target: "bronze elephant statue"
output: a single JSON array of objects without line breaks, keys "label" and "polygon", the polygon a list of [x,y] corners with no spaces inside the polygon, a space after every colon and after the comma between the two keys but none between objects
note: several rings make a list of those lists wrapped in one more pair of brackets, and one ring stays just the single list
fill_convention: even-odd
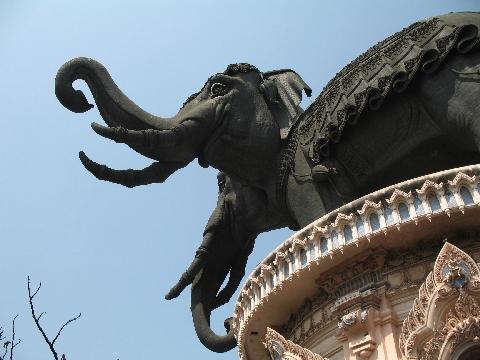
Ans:
[{"label": "bronze elephant statue", "polygon": [[[224,352],[237,344],[227,321],[227,335],[217,335],[210,329],[210,313],[230,299],[243,277],[246,262],[258,234],[282,227],[299,229],[332,210],[376,189],[431,172],[479,162],[480,158],[480,13],[454,13],[417,22],[374,46],[340,71],[327,85],[315,101],[304,112],[299,106],[304,91],[309,97],[312,89],[292,70],[262,72],[250,64],[230,64],[225,71],[210,77],[200,91],[190,96],[176,115],[168,119],[149,114],[130,101],[117,87],[104,67],[93,59],[75,58],[61,67],[56,78],[56,95],[64,106],[74,112],[84,112],[92,108],[81,91],[73,89],[72,82],[80,78],[87,82],[106,126],[92,124],[93,131],[102,136],[127,145],[139,153],[155,161],[143,170],[115,170],[93,162],[81,151],[79,160],[97,178],[130,187],[161,182],[196,158],[203,167],[211,166],[219,170],[219,199],[203,234],[203,240],[190,267],[166,296],[168,300],[177,296],[185,287],[192,283],[192,312],[196,332],[203,344],[213,351]],[[221,286],[228,275],[230,279],[222,290]]]}]

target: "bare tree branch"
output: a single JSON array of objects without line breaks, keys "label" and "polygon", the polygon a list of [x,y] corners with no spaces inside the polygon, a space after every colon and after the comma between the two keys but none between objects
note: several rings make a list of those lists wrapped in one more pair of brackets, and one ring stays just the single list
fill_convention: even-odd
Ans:
[{"label": "bare tree branch", "polygon": [[[36,295],[40,289],[42,284],[40,281],[39,284],[36,290],[32,296],[31,295],[32,300]],[[29,276],[28,279],[29,281]]]},{"label": "bare tree branch", "polygon": [[60,335],[61,331],[70,323],[78,319],[81,315],[81,313],[79,313],[79,315],[69,320],[61,327],[56,336],[52,342],[52,346],[53,345]]},{"label": "bare tree branch", "polygon": [[10,341],[6,341],[3,345],[5,350],[4,349],[4,353],[2,357],[0,357],[1,360],[4,360],[8,352],[9,347],[10,343]]},{"label": "bare tree branch", "polygon": [[[18,315],[17,315],[13,318],[12,323],[12,335],[11,340],[4,341],[2,345],[4,349],[4,353],[0,356],[0,360],[4,360],[8,359],[6,357],[10,349],[10,351],[9,360],[13,360],[13,349],[21,343],[21,339],[19,339],[16,343],[15,340],[15,322]],[[3,327],[0,326],[0,341],[1,341],[5,340]]]},{"label": "bare tree branch", "polygon": [[[62,331],[67,325],[81,317],[81,313],[77,316],[69,320],[65,323],[62,326],[53,340],[51,342],[46,334],[39,321],[42,316],[46,312],[42,312],[38,317],[35,315],[35,311],[33,303],[33,299],[37,294],[41,286],[41,282],[36,290],[32,296],[30,285],[30,277],[28,276],[28,280],[27,284],[29,297],[29,300],[32,317],[38,329],[42,335],[45,341],[48,345],[52,354],[53,354],[55,360],[59,360],[58,355],[55,348],[54,349],[54,344],[59,337]],[[63,354],[60,360],[66,360],[65,354]]]},{"label": "bare tree branch", "polygon": [[10,351],[10,360],[13,360],[13,349],[21,343],[21,339],[19,339],[16,343],[15,340],[15,321],[18,316],[17,314],[13,319],[12,322],[12,337]]},{"label": "bare tree branch", "polygon": [[[4,360],[9,348],[10,341],[5,341],[3,344],[4,350],[5,348],[4,353],[0,358],[0,360]],[[0,327],[0,341],[6,340],[5,339],[5,337],[3,335],[4,331],[3,327]]]},{"label": "bare tree branch", "polygon": [[47,313],[43,312],[38,316],[37,320],[41,320],[39,319],[45,314]]}]

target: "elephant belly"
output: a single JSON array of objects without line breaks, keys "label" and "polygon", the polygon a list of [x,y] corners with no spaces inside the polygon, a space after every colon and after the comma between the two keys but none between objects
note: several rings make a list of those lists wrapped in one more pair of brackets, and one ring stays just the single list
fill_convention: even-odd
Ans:
[{"label": "elephant belly", "polygon": [[448,167],[461,161],[459,157],[463,151],[453,144],[444,136],[444,132],[430,116],[416,96],[415,88],[407,93],[388,99],[378,111],[371,111],[365,114],[354,128],[344,134],[344,138],[335,148],[335,158],[344,166],[353,185],[358,189],[358,193],[367,193],[403,180]]},{"label": "elephant belly", "polygon": [[479,150],[480,144],[480,51],[471,54],[449,58],[444,67],[434,76],[425,78],[419,86],[426,109],[432,116],[439,119],[439,123],[445,130],[451,140],[455,142],[460,146],[472,150]]}]

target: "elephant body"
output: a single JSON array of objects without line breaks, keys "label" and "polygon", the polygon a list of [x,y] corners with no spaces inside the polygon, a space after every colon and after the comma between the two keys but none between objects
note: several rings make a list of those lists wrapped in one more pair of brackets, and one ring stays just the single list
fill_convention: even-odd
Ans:
[{"label": "elephant body", "polygon": [[[243,278],[246,262],[259,233],[288,226],[293,229],[299,229],[332,210],[374,190],[411,178],[447,168],[480,162],[480,66],[479,13],[461,13],[446,15],[418,22],[373,47],[337,74],[310,107],[303,111],[299,106],[304,91],[310,97],[311,89],[293,70],[282,70],[263,73],[250,64],[232,64],[224,72],[210,77],[201,91],[191,96],[176,116],[167,120],[146,113],[130,101],[116,86],[103,66],[93,60],[82,58],[71,60],[59,70],[56,80],[56,94],[61,103],[74,112],[84,112],[91,108],[82,93],[72,88],[72,81],[83,78],[90,87],[100,112],[108,127],[92,124],[93,130],[102,136],[127,145],[139,153],[156,161],[144,170],[114,170],[94,162],[80,152],[80,160],[97,178],[131,187],[165,181],[170,174],[197,158],[202,166],[212,166],[219,170],[219,199],[203,234],[203,240],[191,265],[165,297],[171,300],[192,283],[192,312],[195,328],[202,343],[213,351],[224,352],[235,346],[235,339],[227,321],[227,336],[216,335],[210,328],[210,314],[216,308],[228,302]],[[230,279],[222,290],[221,286],[228,275]]]},{"label": "elephant body", "polygon": [[[411,178],[454,167],[480,162],[478,136],[479,94],[479,84],[474,75],[460,76],[456,71],[467,73],[480,71],[480,54],[474,54],[467,58],[454,58],[448,60],[448,68],[444,67],[433,76],[425,76],[401,94],[396,94],[387,99],[381,108],[364,114],[359,123],[344,131],[341,141],[332,145],[331,154],[320,162],[320,166],[336,169],[335,174],[330,173],[325,178],[315,181],[314,176],[301,179],[295,174],[309,174],[317,165],[305,154],[305,150],[300,143],[296,148],[294,161],[285,185],[287,202],[290,211],[296,214],[294,218],[298,223],[293,225],[297,229],[303,227],[328,212],[346,203],[376,190]],[[315,203],[306,211],[302,193],[298,187],[317,187],[321,203]],[[307,191],[306,197],[313,201],[311,195],[312,191]]]},{"label": "elephant body", "polygon": [[[332,79],[312,105],[307,109],[290,131],[291,152],[285,152],[282,162],[284,171],[280,177],[279,194],[287,194],[284,203],[294,215],[294,228],[301,228],[322,215],[349,201],[378,189],[404,180],[447,168],[478,162],[478,150],[480,143],[478,139],[479,90],[480,56],[478,52],[478,29],[480,22],[479,13],[461,13],[432,18],[414,24],[374,46],[343,69]],[[336,174],[330,173],[318,182],[312,179],[310,185],[307,176],[316,166],[336,169]],[[294,189],[299,187],[308,188],[315,186],[322,194],[306,211],[304,205],[314,201],[312,197]],[[303,173],[303,178],[294,175]]]}]

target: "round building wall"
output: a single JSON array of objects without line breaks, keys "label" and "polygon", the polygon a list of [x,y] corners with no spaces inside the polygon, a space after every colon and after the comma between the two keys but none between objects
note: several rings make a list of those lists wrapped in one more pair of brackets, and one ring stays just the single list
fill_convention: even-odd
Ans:
[{"label": "round building wall", "polygon": [[[462,359],[479,350],[474,341],[480,340],[480,320],[470,313],[464,320],[454,309],[467,296],[474,310],[480,295],[476,290],[475,266],[480,260],[480,166],[470,166],[433,174],[401,183],[378,191],[356,200],[326,215],[295,234],[266,257],[249,276],[238,298],[233,317],[240,359],[256,359],[400,359],[455,358]],[[439,339],[436,333],[448,331],[442,325],[428,320],[437,318],[444,322],[453,321],[449,316],[454,316],[458,324],[467,319],[472,322],[478,321],[478,338],[473,328],[456,343],[446,339]],[[443,275],[433,282],[429,280],[434,269],[443,266]],[[430,301],[442,302],[443,307],[431,307],[433,312],[427,314],[425,309]],[[449,287],[454,289],[446,300],[437,295]],[[448,265],[442,253],[456,254],[461,260],[450,258]],[[460,262],[454,274],[454,261]],[[454,277],[458,283],[449,283]]]}]

